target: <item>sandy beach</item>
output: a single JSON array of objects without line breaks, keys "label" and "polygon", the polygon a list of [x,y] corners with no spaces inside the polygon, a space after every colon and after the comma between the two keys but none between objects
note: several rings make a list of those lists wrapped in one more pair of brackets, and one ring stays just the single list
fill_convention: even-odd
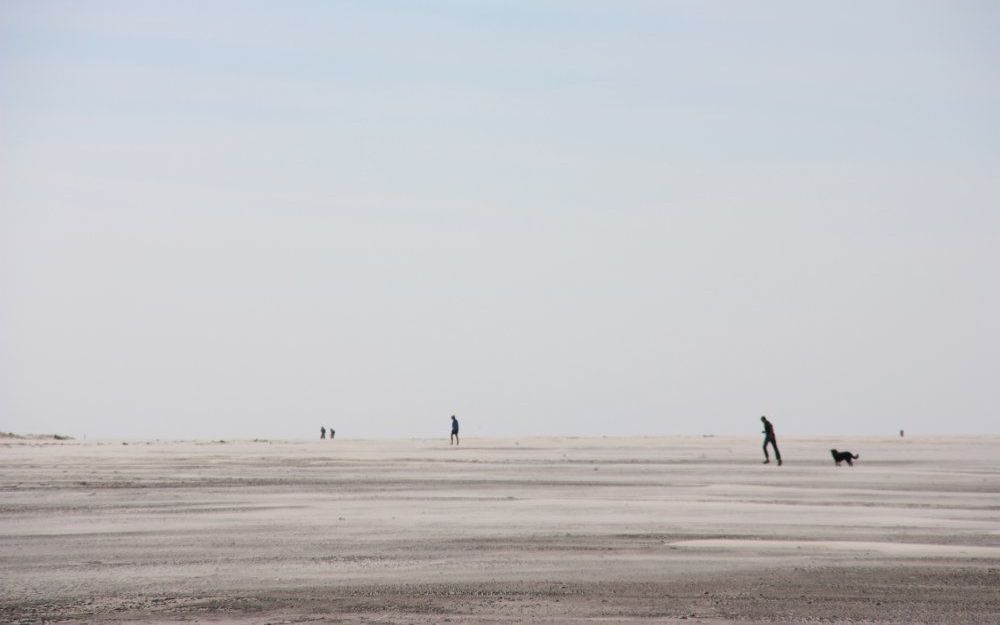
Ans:
[{"label": "sandy beach", "polygon": [[[1000,437],[928,438],[779,439],[786,465],[761,465],[760,439],[724,437],[467,439],[457,448],[442,440],[190,441],[108,441],[0,440],[0,622],[97,621],[460,623],[575,622],[736,623],[1000,623]],[[830,447],[861,453],[855,467],[834,467]]]}]

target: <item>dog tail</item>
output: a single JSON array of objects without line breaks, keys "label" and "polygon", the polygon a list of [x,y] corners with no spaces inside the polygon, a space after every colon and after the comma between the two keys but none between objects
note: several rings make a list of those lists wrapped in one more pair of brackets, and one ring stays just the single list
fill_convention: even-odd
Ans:
[{"label": "dog tail", "polygon": [[852,455],[852,459],[856,459],[855,460],[860,458],[860,455],[858,454],[854,455]]}]

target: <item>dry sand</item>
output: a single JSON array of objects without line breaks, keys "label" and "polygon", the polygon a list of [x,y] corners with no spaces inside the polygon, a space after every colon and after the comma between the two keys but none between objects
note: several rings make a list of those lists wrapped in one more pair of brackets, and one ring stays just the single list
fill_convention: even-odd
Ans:
[{"label": "dry sand", "polygon": [[[756,622],[1000,623],[1000,438],[781,439],[786,466],[760,465],[759,438],[604,438],[466,439],[460,448],[448,447],[447,440],[351,441],[116,442],[0,440],[0,622],[113,621],[456,623],[563,622]],[[834,467],[828,448],[852,449],[862,455],[856,467]]]}]

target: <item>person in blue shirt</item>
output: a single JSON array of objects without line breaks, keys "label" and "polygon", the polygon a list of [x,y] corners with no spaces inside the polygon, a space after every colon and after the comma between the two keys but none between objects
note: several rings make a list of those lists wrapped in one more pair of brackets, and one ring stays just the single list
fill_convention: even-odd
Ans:
[{"label": "person in blue shirt", "polygon": [[450,444],[459,445],[459,425],[458,421],[453,414],[451,417],[451,431]]}]

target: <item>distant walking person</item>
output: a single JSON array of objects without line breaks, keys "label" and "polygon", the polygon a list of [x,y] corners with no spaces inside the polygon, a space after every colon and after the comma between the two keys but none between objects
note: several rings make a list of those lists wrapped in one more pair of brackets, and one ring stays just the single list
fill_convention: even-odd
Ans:
[{"label": "distant walking person", "polygon": [[330,431],[330,440],[333,440],[335,436],[335,430],[331,428]]},{"label": "distant walking person", "polygon": [[321,439],[325,439],[326,437],[326,431],[325,427],[321,426]]},{"label": "distant walking person", "polygon": [[764,425],[763,433],[765,437],[763,445],[763,450],[765,457],[764,465],[770,462],[767,446],[769,443],[772,445],[777,461],[778,466],[782,466],[782,462],[779,449],[777,445],[773,426],[769,420],[767,420],[765,416],[761,416],[761,420]]},{"label": "distant walking person", "polygon": [[459,445],[459,425],[458,421],[453,414],[451,417],[451,431],[450,444]]}]

